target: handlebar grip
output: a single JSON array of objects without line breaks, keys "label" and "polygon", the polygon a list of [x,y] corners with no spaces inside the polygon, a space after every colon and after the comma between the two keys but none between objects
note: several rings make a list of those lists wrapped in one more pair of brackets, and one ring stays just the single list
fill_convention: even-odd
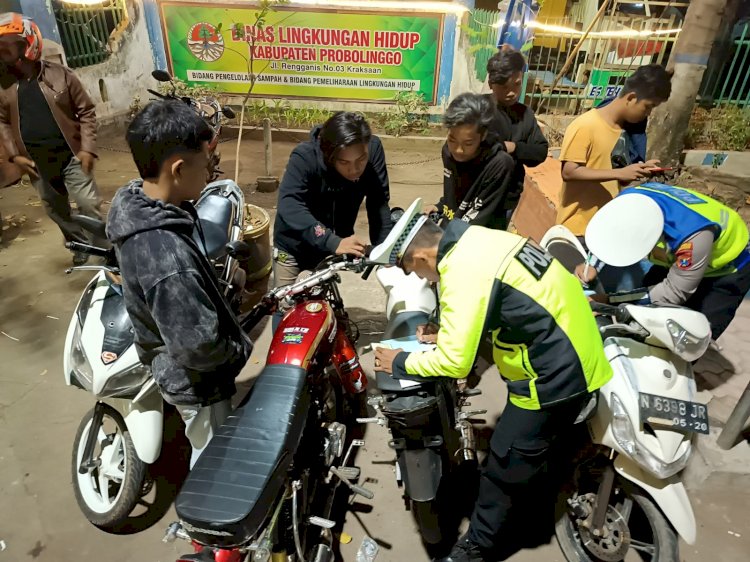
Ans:
[{"label": "handlebar grip", "polygon": [[66,242],[66,248],[73,252],[79,252],[99,257],[108,258],[112,256],[112,250],[102,248],[74,241]]},{"label": "handlebar grip", "polygon": [[375,267],[375,265],[369,265],[371,266],[367,266],[363,274],[362,273],[362,278],[363,280],[367,280],[373,271]]}]

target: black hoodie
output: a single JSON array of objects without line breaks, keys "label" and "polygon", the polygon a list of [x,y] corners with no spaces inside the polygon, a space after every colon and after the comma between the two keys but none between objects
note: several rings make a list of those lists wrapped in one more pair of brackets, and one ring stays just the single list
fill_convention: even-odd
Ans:
[{"label": "black hoodie", "polygon": [[446,143],[443,147],[442,154],[444,169],[444,183],[443,196],[437,204],[438,210],[449,220],[458,219],[475,225],[504,230],[507,226],[505,207],[509,189],[513,182],[514,160],[504,149],[503,145],[491,139],[482,142],[479,154],[469,162],[457,162],[452,156]]},{"label": "black hoodie", "polygon": [[222,295],[212,268],[191,237],[195,224],[195,211],[189,203],[179,207],[149,198],[142,190],[142,182],[135,181],[119,190],[113,199],[107,222],[107,235],[115,247],[122,275],[125,304],[134,328],[136,348],[142,362],[151,367],[152,374],[167,402],[177,405],[207,405],[231,397],[235,391],[234,380],[246,362],[252,347]]},{"label": "black hoodie", "polygon": [[312,269],[322,260],[335,253],[342,239],[354,235],[354,226],[360,206],[365,198],[369,226],[370,242],[374,245],[381,243],[392,228],[389,204],[389,184],[383,148],[380,139],[373,135],[369,144],[369,160],[362,176],[355,182],[349,181],[325,164],[318,137],[321,126],[312,130],[310,140],[299,145],[292,151],[279,191],[278,209],[274,227],[274,245],[295,258],[301,269]]}]

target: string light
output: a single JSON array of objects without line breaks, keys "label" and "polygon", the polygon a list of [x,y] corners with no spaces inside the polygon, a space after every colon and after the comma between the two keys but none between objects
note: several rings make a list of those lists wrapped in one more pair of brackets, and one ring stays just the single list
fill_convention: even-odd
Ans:
[{"label": "string light", "polygon": [[403,11],[411,11],[447,13],[460,15],[470,10],[467,7],[457,3],[429,1],[371,0],[291,0],[290,5],[305,5],[345,7],[370,8],[374,8]]},{"label": "string light", "polygon": [[[587,37],[594,38],[623,38],[646,37],[677,34],[681,31],[681,27],[673,29],[643,30],[626,29],[590,32]],[[584,31],[573,28],[564,26],[543,23],[535,21],[528,21],[525,27],[554,33],[578,36],[584,36]]]}]

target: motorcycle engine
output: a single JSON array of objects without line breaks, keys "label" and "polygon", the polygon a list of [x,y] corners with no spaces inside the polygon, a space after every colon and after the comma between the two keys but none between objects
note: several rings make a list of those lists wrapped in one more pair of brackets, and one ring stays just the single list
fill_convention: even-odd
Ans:
[{"label": "motorcycle engine", "polygon": [[332,466],[334,461],[342,456],[344,452],[346,437],[346,426],[339,422],[334,421],[327,425],[327,435],[324,441],[324,457],[326,466]]}]

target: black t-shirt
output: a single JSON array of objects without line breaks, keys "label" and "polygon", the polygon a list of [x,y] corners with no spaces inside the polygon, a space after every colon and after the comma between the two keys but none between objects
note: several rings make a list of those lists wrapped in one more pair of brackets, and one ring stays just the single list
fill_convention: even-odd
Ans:
[{"label": "black t-shirt", "polygon": [[49,151],[69,151],[67,143],[59,127],[45,98],[37,79],[19,79],[18,84],[18,98],[20,121],[21,137],[27,149],[32,156]]}]

